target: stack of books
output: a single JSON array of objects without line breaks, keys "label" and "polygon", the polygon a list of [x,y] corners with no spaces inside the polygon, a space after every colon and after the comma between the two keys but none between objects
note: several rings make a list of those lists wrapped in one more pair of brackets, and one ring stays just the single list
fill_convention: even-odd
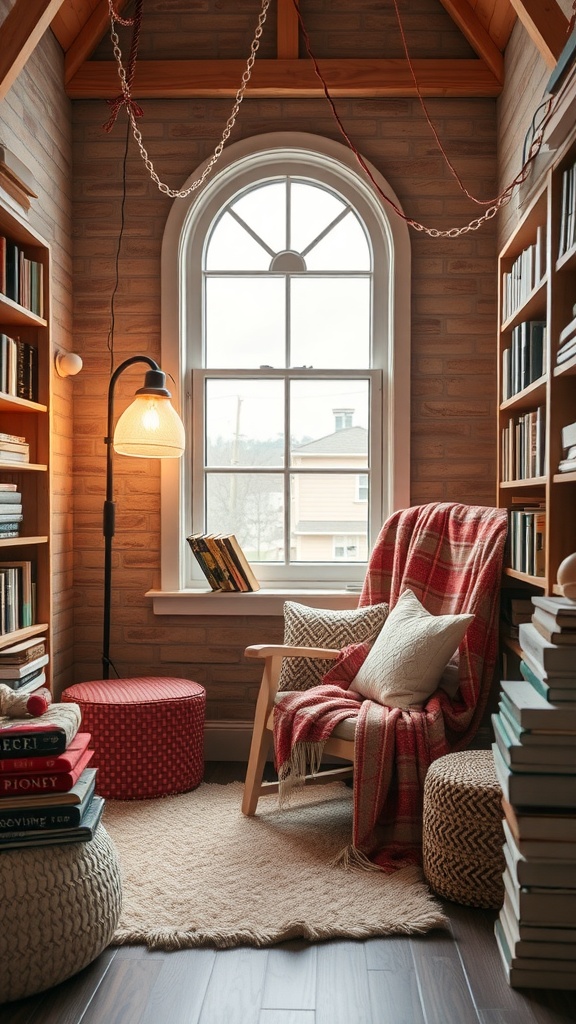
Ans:
[{"label": "stack of books", "polygon": [[46,684],[46,678],[45,669],[49,662],[49,656],[46,649],[46,637],[33,637],[0,649],[0,682],[22,693],[32,692]]},{"label": "stack of books", "polygon": [[520,681],[502,681],[499,713],[492,716],[495,740],[493,750],[496,773],[503,792],[505,845],[504,904],[495,923],[496,940],[511,986],[576,989],[576,602],[554,597],[532,597],[534,608],[531,622],[519,624],[519,638],[522,654]]},{"label": "stack of books", "polygon": [[[23,516],[22,495],[17,489],[17,485],[12,483],[8,483],[0,482],[0,539],[5,539],[18,537]],[[0,446],[2,442],[0,434]]]},{"label": "stack of books", "polygon": [[94,752],[88,748],[91,734],[79,732],[80,712],[77,704],[54,704],[39,718],[17,719],[0,716],[0,851],[23,847],[61,844],[91,840],[100,821],[104,807],[104,799],[94,794],[97,770],[88,766]]},{"label": "stack of books", "polygon": [[230,592],[253,592],[260,589],[260,585],[234,534],[218,535],[200,533],[189,536],[187,540],[194,555],[212,590]]},{"label": "stack of books", "polygon": [[24,437],[7,433],[0,433],[0,461],[12,463],[29,463],[29,444]]}]

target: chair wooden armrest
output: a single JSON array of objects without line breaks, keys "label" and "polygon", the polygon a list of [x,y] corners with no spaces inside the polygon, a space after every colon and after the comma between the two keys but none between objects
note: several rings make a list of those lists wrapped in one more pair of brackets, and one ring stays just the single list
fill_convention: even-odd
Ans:
[{"label": "chair wooden armrest", "polygon": [[340,650],[334,649],[304,647],[285,645],[263,645],[252,645],[246,648],[244,653],[246,657],[253,658],[266,658],[275,656],[288,657],[300,657],[315,658],[327,660],[334,660],[340,655]]},{"label": "chair wooden armrest", "polygon": [[248,764],[242,808],[244,814],[251,815],[255,813],[258,797],[264,791],[277,791],[278,783],[262,783],[263,772],[272,734],[270,720],[277,693],[283,657],[302,657],[329,660],[336,660],[341,652],[337,649],[312,648],[286,645],[261,645],[247,646],[244,654],[248,658],[264,660],[263,673],[256,708],[252,740]]}]

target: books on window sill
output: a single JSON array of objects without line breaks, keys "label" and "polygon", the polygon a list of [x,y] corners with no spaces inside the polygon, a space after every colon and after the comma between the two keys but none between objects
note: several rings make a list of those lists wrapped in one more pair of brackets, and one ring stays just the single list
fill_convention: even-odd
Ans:
[{"label": "books on window sill", "polygon": [[260,589],[260,585],[234,534],[218,535],[200,533],[189,536],[187,540],[194,555],[212,590],[226,592],[253,592]]}]

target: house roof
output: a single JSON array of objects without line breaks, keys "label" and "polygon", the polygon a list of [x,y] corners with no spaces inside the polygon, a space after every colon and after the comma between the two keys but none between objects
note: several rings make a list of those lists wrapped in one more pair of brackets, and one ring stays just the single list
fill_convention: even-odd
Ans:
[{"label": "house roof", "polygon": [[[446,10],[476,55],[474,59],[430,58],[411,61],[423,96],[498,96],[504,80],[503,54],[517,17],[552,69],[566,43],[568,20],[556,0],[538,3],[533,0],[436,0]],[[4,97],[48,27],[63,47],[65,87],[70,98],[110,98],[118,94],[118,75],[115,61],[89,59],[110,28],[108,0],[16,0],[2,24],[3,45],[0,54],[0,100]],[[134,85],[138,98],[213,97],[236,96],[246,57],[237,59],[184,60],[139,60]],[[246,94],[254,96],[294,97],[323,95],[323,88],[307,55],[300,56],[300,36],[297,9],[293,0],[276,0],[269,10],[276,21],[276,56],[272,59],[257,59]],[[365,58],[361,54],[351,58],[318,60],[332,96],[415,96],[416,91],[409,63],[403,59]],[[113,0],[117,14],[133,9],[127,0]]]},{"label": "house roof", "polygon": [[324,437],[294,447],[292,451],[293,455],[366,455],[368,450],[368,436],[366,428],[357,426],[338,430]]}]

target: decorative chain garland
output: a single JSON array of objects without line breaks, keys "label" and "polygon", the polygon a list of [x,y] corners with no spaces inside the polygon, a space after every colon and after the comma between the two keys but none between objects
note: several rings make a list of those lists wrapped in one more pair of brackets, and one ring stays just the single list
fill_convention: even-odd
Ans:
[{"label": "decorative chain garland", "polygon": [[[132,128],[132,132],[146,167],[152,179],[162,193],[172,198],[185,198],[200,187],[204,182],[221,156],[224,146],[230,137],[254,64],[269,6],[271,0],[262,0],[262,5],[247,61],[230,115],[223,130],[221,138],[200,177],[184,190],[173,189],[161,181],[143,144],[142,137],[136,123],[136,117],[143,115],[141,110],[131,97],[130,88],[134,73],[138,33],[140,25],[141,7],[143,0],[139,0],[134,19],[124,21],[119,18],[114,9],[113,0],[108,0],[111,22],[111,36],[115,58],[118,64],[118,74],[121,82],[122,96],[111,102],[116,106],[116,114],[121,104],[125,105]],[[128,74],[123,66],[118,34],[115,29],[115,20],[124,25],[135,25],[131,56],[134,55]],[[115,119],[115,113],[103,128],[110,131]]]}]

